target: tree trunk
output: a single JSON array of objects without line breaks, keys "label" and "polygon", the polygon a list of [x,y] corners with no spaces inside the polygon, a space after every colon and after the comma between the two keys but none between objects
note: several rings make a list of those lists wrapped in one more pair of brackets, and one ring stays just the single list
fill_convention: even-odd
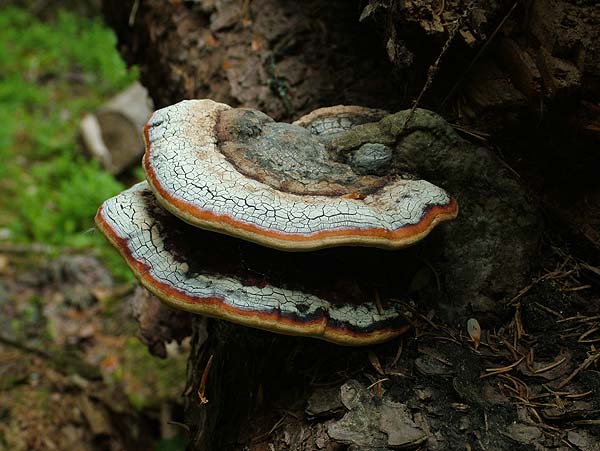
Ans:
[{"label": "tree trunk", "polygon": [[[537,252],[539,201],[564,228],[553,228],[581,250],[576,258],[588,258],[587,267],[596,268],[600,246],[600,189],[594,183],[600,163],[597,145],[600,128],[597,101],[600,92],[598,56],[598,14],[596,6],[555,0],[482,2],[364,1],[285,0],[103,1],[104,16],[117,33],[121,51],[129,62],[139,65],[143,82],[159,108],[186,98],[208,98],[234,105],[259,109],[277,120],[292,120],[316,108],[336,104],[356,104],[395,111],[407,107],[427,87],[419,103],[458,123],[455,128],[475,142],[502,147],[503,162],[488,149],[469,146],[439,154],[462,169],[455,188],[465,200],[464,221],[441,232],[420,264],[437,268],[420,272],[413,285],[441,285],[442,291],[431,289],[430,304],[417,306],[414,333],[401,340],[367,349],[347,349],[313,340],[281,336],[211,320],[206,341],[202,340],[200,320],[195,319],[193,347],[188,366],[187,412],[191,433],[190,450],[277,449],[319,450],[413,448],[425,445],[432,449],[514,449],[516,443],[524,447],[563,446],[565,439],[583,448],[597,439],[597,431],[576,429],[549,434],[545,424],[580,427],[560,421],[584,420],[600,407],[598,398],[572,408],[579,414],[558,416],[535,404],[510,404],[515,392],[523,396],[544,389],[531,367],[514,362],[533,353],[535,342],[554,343],[540,349],[542,363],[557,363],[565,330],[547,325],[595,307],[573,294],[564,295],[545,278],[527,286],[544,264],[559,266],[556,255],[543,261]],[[588,357],[582,343],[568,343],[567,356],[555,374],[556,388],[582,394],[600,385],[589,361],[581,377],[567,378]],[[484,331],[480,350],[463,331],[470,314],[478,318]],[[492,384],[488,369],[504,367],[516,377]],[[418,163],[435,177],[445,177],[433,160]],[[586,280],[597,278],[599,273],[579,268]],[[460,298],[460,310],[449,307]],[[551,246],[544,245],[545,255],[552,254]],[[524,192],[535,191],[534,202]]]}]

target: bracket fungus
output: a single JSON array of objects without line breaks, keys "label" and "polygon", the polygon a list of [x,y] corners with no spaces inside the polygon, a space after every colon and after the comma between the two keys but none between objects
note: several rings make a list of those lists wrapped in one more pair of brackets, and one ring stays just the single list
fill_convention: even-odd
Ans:
[{"label": "bracket fungus", "polygon": [[146,183],[142,182],[103,203],[97,215],[97,225],[119,251],[144,286],[172,307],[228,320],[241,324],[286,334],[311,336],[339,343],[353,345],[384,341],[399,334],[405,327],[407,322],[402,310],[395,303],[380,311],[374,302],[354,302],[350,299],[339,301],[338,297],[352,297],[353,288],[338,294],[333,288],[350,282],[342,280],[343,274],[329,273],[325,281],[322,275],[308,275],[318,257],[306,253],[306,262],[288,261],[291,255],[243,242],[227,236],[200,230],[182,222],[161,208]]},{"label": "bracket fungus", "polygon": [[96,216],[96,224],[118,250],[144,286],[172,307],[279,333],[314,337],[344,345],[365,345],[385,341],[406,331],[411,318],[399,302],[386,302],[403,294],[386,282],[399,277],[394,253],[364,247],[395,249],[412,244],[427,235],[438,223],[456,217],[458,204],[445,191],[425,181],[396,175],[389,168],[391,149],[378,146],[343,156],[333,152],[328,144],[336,136],[353,127],[382,119],[384,112],[358,107],[334,107],[317,110],[292,124],[277,123],[259,111],[234,108],[208,100],[187,101],[156,111],[145,128],[146,152],[143,162],[147,180],[102,203]]},{"label": "bracket fungus", "polygon": [[185,221],[198,227],[223,233],[281,250],[302,251],[345,245],[371,246],[392,249],[401,248],[416,242],[428,234],[439,222],[454,218],[457,213],[457,204],[444,190],[424,180],[410,179],[392,174],[381,177],[359,174],[348,164],[335,160],[325,143],[331,132],[314,134],[307,129],[294,124],[278,123],[256,110],[236,109],[209,100],[183,101],[154,113],[145,128],[146,150],[143,162],[149,184],[162,206]]}]

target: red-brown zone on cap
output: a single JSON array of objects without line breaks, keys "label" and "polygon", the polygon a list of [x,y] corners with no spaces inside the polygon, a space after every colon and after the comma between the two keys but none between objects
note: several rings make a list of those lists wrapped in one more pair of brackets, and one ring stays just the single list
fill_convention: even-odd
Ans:
[{"label": "red-brown zone on cap", "polygon": [[[414,266],[407,263],[408,257],[375,249],[361,249],[341,248],[301,254],[291,254],[265,248],[227,236],[196,229],[165,212],[158,214],[159,229],[169,229],[163,238],[166,249],[179,260],[188,263],[190,273],[212,274],[235,278],[244,284],[260,287],[268,285],[288,290],[300,290],[314,295],[333,303],[372,302],[376,289],[383,300],[401,296],[413,275],[398,273],[399,268]],[[122,255],[145,287],[174,307],[234,321],[243,324],[289,334],[316,336],[339,344],[360,345],[375,343],[387,340],[404,332],[408,327],[406,320],[400,317],[390,321],[387,325],[380,322],[365,329],[356,329],[330,320],[326,314],[311,318],[292,315],[281,315],[279,311],[266,311],[239,309],[234,308],[219,297],[197,297],[152,277],[148,264],[133,256],[128,240],[118,236],[106,220],[101,206],[96,217],[97,225]],[[188,246],[184,245],[193,242],[198,244]],[[353,259],[358,263],[350,264]]]},{"label": "red-brown zone on cap", "polygon": [[146,125],[144,129],[144,135],[146,146],[143,162],[147,180],[164,207],[186,220],[186,215],[217,225],[222,224],[227,228],[243,230],[254,236],[263,236],[281,242],[308,242],[313,243],[326,240],[331,238],[366,237],[380,238],[389,242],[391,247],[403,247],[418,241],[429,233],[438,223],[455,218],[458,213],[458,205],[455,199],[451,198],[449,204],[430,206],[418,223],[400,228],[392,231],[383,228],[322,230],[307,234],[294,234],[265,229],[253,224],[238,220],[228,215],[220,215],[178,198],[173,195],[161,185],[157,176],[150,162],[150,158],[152,150],[148,133],[150,126]]}]

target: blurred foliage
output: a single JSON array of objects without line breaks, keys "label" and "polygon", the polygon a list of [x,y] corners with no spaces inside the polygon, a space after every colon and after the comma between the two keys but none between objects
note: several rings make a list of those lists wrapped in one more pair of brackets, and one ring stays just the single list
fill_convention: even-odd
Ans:
[{"label": "blurred foliage", "polygon": [[187,440],[183,436],[179,435],[175,437],[170,439],[163,439],[157,444],[156,451],[180,451],[186,449]]},{"label": "blurred foliage", "polygon": [[[29,440],[41,439],[60,444],[61,449],[87,449],[95,445],[85,423],[68,415],[80,410],[79,389],[72,393],[70,378],[74,375],[101,385],[88,385],[91,392],[102,386],[118,401],[128,399],[123,405],[143,409],[145,417],[156,417],[163,404],[179,398],[185,378],[185,356],[181,354],[168,360],[158,360],[149,355],[145,346],[133,337],[135,324],[126,320],[127,307],[122,301],[130,283],[118,284],[110,290],[101,283],[104,267],[77,266],[76,271],[88,272],[80,278],[70,275],[70,266],[48,264],[49,258],[73,249],[94,249],[117,278],[131,280],[133,276],[121,258],[95,228],[93,218],[100,203],[124,188],[120,182],[84,156],[78,140],[79,123],[84,114],[95,110],[137,78],[137,70],[128,70],[118,54],[114,34],[91,14],[81,13],[94,8],[93,1],[86,7],[75,1],[19,1],[20,6],[2,8],[0,0],[0,180],[0,239],[18,243],[40,243],[51,249],[50,254],[10,255],[10,273],[2,273],[2,261],[0,257],[0,302],[0,326],[5,336],[46,353],[49,357],[26,363],[20,355],[15,358],[21,369],[9,365],[9,375],[0,383],[0,449],[47,449],[30,446]],[[184,437],[159,440],[153,450],[178,451],[185,447]],[[89,440],[74,447],[63,443],[62,431],[76,431]],[[99,302],[87,305],[78,288],[85,284],[88,293]],[[12,279],[4,289],[3,281],[14,278],[14,274],[20,274],[16,284]],[[151,441],[158,440],[157,431],[144,431],[154,436]],[[36,427],[19,428],[28,420]],[[132,175],[144,177],[139,167]],[[76,9],[67,11],[59,8],[66,5]],[[46,386],[45,381],[52,387],[52,398]]]},{"label": "blurred foliage", "polygon": [[137,70],[128,70],[118,54],[114,34],[98,20],[58,10],[49,21],[41,21],[24,9],[12,7],[0,11],[0,122],[0,215],[0,228],[9,229],[11,241],[24,242],[34,241],[61,247],[96,247],[118,277],[130,277],[121,260],[93,228],[93,215],[102,201],[123,189],[122,185],[97,164],[83,157],[77,141],[77,132],[81,116],[98,107],[110,96],[127,86],[137,78]]},{"label": "blurred foliage", "polygon": [[101,11],[101,0],[0,0],[0,8],[9,6],[18,7],[25,9],[35,16],[44,20],[55,18],[59,11],[67,10],[80,16],[93,17],[99,16]]},{"label": "blurred foliage", "polygon": [[112,374],[113,381],[123,385],[131,403],[139,410],[157,408],[159,403],[180,398],[183,385],[182,377],[186,374],[186,354],[171,355],[168,359],[148,358],[148,349],[138,338],[128,337],[123,345],[120,365],[115,370]]}]

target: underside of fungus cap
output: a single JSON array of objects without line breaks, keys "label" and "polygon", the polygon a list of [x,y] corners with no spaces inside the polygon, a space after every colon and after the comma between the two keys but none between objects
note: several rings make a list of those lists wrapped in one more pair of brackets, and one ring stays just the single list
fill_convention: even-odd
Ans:
[{"label": "underside of fungus cap", "polygon": [[[381,262],[380,251],[372,249],[330,249],[312,253],[284,253],[224,235],[194,228],[162,209],[146,183],[142,182],[103,203],[96,216],[96,224],[121,254],[143,285],[169,305],[175,308],[228,320],[240,324],[285,334],[314,337],[345,345],[365,345],[385,341],[407,331],[409,319],[400,303],[387,301],[397,296],[384,282],[365,282],[366,273],[343,252],[377,253],[363,258],[373,260],[374,275],[381,276],[387,271],[394,271],[393,277],[398,278],[397,267],[393,262]],[[398,253],[384,253],[393,258]]]},{"label": "underside of fungus cap", "polygon": [[[375,161],[375,165],[352,166],[331,153],[327,146],[328,134],[322,124],[332,124],[326,111],[302,121],[308,128],[293,124],[277,123],[262,113],[247,109],[233,109],[226,105],[207,100],[182,101],[156,112],[145,127],[146,151],[143,164],[149,184],[161,205],[180,218],[198,227],[220,232],[281,250],[298,251],[348,245],[369,246],[393,249],[409,245],[423,238],[439,223],[455,217],[458,209],[456,202],[442,189],[424,180],[412,179],[386,173],[380,162],[389,161],[383,149],[364,150],[362,160]],[[360,124],[368,114],[358,110],[356,114],[345,112],[337,127],[350,128],[360,116]],[[382,113],[372,113],[375,118]]]}]

